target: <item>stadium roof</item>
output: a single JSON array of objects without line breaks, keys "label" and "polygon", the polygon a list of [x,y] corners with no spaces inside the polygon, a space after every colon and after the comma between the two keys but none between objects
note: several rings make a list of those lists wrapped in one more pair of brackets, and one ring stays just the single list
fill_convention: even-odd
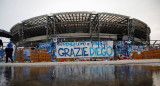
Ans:
[{"label": "stadium roof", "polygon": [[12,36],[10,33],[4,30],[0,29],[0,37],[4,37],[11,38]]},{"label": "stadium roof", "polygon": [[[139,39],[149,40],[146,38],[148,38],[151,31],[147,24],[137,19],[122,15],[110,13],[100,12],[101,13],[85,12],[64,12],[60,13],[56,13],[34,17],[23,21],[20,23],[18,23],[12,27],[10,31],[14,37],[13,40],[17,40],[18,42],[19,33],[17,32],[21,32],[20,35],[23,36],[24,39],[32,37],[40,36],[50,34],[48,35],[54,34],[54,29],[56,32],[56,34],[71,33],[90,33],[91,29],[92,31],[96,31],[98,27],[100,29],[99,33],[113,34],[117,34],[124,35],[132,34],[132,33],[134,29],[134,34],[133,32],[134,37],[141,38]],[[47,33],[47,29],[49,30]]]}]

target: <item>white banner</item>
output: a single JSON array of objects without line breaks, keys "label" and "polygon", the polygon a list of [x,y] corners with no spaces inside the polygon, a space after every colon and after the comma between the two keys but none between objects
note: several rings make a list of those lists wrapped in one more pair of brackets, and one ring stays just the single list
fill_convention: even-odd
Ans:
[{"label": "white banner", "polygon": [[66,58],[81,57],[110,57],[114,55],[113,50],[113,41],[97,41],[93,42],[92,43],[90,42],[65,42],[57,43],[56,46],[56,54],[57,58]]}]

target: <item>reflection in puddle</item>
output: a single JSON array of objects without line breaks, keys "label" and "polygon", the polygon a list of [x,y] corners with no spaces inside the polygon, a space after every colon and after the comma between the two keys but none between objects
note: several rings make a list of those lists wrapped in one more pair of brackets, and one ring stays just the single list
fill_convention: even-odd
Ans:
[{"label": "reflection in puddle", "polygon": [[160,83],[160,66],[150,66],[130,65],[82,65],[72,66],[66,65],[68,66],[61,66],[41,67],[0,67],[0,86],[151,86],[153,85],[158,86]]}]

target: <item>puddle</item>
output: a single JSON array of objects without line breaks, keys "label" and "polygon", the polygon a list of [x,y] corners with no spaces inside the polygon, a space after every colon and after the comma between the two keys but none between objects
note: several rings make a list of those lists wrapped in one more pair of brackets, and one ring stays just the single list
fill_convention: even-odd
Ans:
[{"label": "puddle", "polygon": [[0,67],[0,86],[155,86],[153,85],[157,86],[160,85],[160,66],[139,65],[77,65],[71,66],[73,65],[68,65],[64,66],[60,66],[40,67]]}]

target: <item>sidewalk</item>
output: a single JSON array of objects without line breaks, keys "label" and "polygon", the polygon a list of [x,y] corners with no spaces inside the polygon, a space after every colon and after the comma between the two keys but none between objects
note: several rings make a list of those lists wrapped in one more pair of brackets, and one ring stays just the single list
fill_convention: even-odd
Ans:
[{"label": "sidewalk", "polygon": [[130,64],[146,64],[155,63],[160,65],[160,59],[145,59],[143,60],[122,60],[108,61],[85,61],[71,62],[36,62],[32,63],[34,62],[29,63],[31,62],[17,63],[0,63],[0,66],[47,66],[62,65],[115,65]]}]

